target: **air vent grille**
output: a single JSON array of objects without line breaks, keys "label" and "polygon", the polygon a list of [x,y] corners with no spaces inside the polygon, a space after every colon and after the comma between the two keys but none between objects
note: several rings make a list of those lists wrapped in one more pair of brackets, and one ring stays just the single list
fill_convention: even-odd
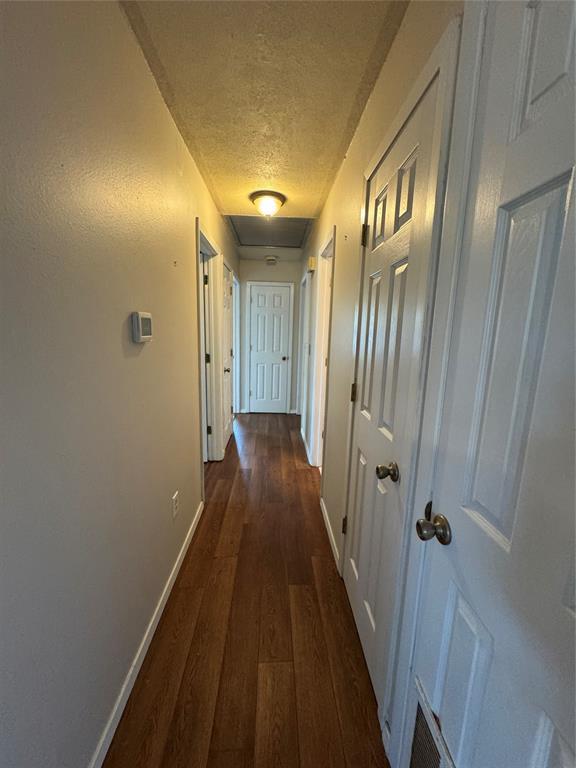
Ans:
[{"label": "air vent grille", "polygon": [[433,736],[420,704],[417,709],[411,755],[410,768],[440,768],[441,762],[441,756],[435,743]]}]

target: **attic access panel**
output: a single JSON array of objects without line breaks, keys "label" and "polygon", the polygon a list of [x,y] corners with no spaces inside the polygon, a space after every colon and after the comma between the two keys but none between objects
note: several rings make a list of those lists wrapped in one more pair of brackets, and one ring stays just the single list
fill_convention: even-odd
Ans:
[{"label": "attic access panel", "polygon": [[270,219],[260,216],[230,216],[229,219],[239,246],[269,246],[293,248],[303,248],[312,219],[279,217]]}]

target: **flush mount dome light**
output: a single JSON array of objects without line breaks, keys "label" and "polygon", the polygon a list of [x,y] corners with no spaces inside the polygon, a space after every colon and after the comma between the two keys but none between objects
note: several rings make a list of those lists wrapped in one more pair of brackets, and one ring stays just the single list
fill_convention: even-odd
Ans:
[{"label": "flush mount dome light", "polygon": [[267,190],[260,190],[254,192],[250,195],[250,199],[253,203],[261,215],[268,217],[274,216],[286,201],[286,196],[278,192]]}]

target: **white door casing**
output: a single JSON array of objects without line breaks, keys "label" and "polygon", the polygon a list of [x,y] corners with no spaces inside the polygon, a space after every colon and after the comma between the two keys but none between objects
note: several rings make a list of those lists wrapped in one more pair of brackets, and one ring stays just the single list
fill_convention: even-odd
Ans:
[{"label": "white door casing", "polygon": [[198,293],[199,364],[200,394],[200,413],[202,456],[203,463],[209,461],[209,439],[207,431],[209,420],[210,404],[209,400],[210,396],[206,358],[207,339],[208,333],[207,324],[209,315],[207,287],[204,283],[204,279],[207,274],[207,266],[205,256],[200,250],[197,261]]},{"label": "white door casing", "polygon": [[233,407],[234,413],[238,413],[241,409],[241,358],[240,351],[241,347],[240,336],[240,325],[241,327],[240,312],[241,304],[240,299],[241,295],[239,279],[233,274],[232,278],[233,280],[233,332],[232,337],[233,361]]},{"label": "white door casing", "polygon": [[289,408],[291,369],[292,309],[293,293],[293,285],[284,283],[249,283],[249,411],[254,412],[287,413]]},{"label": "white door casing", "polygon": [[[423,499],[430,495],[434,513],[444,514],[451,523],[453,543],[420,542],[412,531],[409,584],[421,584],[412,680],[398,767],[408,767],[417,706],[420,702],[444,764],[464,768],[567,768],[574,765],[574,246],[574,4],[550,2],[471,4],[466,6],[458,92],[463,102],[475,91],[473,109],[456,106],[454,133],[471,131],[469,174],[463,164],[450,173],[463,181],[448,198],[446,232],[441,258],[454,261],[453,318],[433,330],[432,348],[442,349],[445,334],[450,341],[448,363],[437,378],[444,397],[440,423],[433,414],[424,418],[423,444],[438,443],[430,464],[431,486],[419,488],[412,522],[423,513]],[[461,215],[462,228],[448,220]]]},{"label": "white door casing", "polygon": [[313,325],[313,343],[312,348],[313,360],[311,401],[309,407],[312,415],[309,446],[309,462],[314,466],[322,467],[325,431],[326,426],[325,420],[327,397],[332,296],[335,243],[335,226],[330,239],[320,251],[317,261],[316,279],[315,283],[317,292]]},{"label": "white door casing", "polygon": [[301,432],[308,458],[310,455],[310,451],[312,428],[312,417],[311,406],[313,386],[312,357],[312,321],[314,293],[316,284],[313,272],[307,272],[304,285],[305,296],[304,311],[302,357],[303,361],[302,374]]},{"label": "white door casing", "polygon": [[211,242],[201,229],[201,224],[198,218],[196,222],[199,269],[198,303],[198,315],[200,331],[199,359],[201,408],[200,413],[204,435],[202,439],[203,458],[212,461],[223,460],[225,447],[224,436],[223,400],[225,396],[223,384],[223,349],[222,342],[224,330],[223,325],[224,312],[223,304],[224,257],[217,247]]},{"label": "white door casing", "polygon": [[232,433],[233,419],[233,349],[233,273],[224,262],[223,269],[222,294],[223,318],[222,323],[222,359],[223,365],[222,372],[222,414],[223,436],[223,446],[226,447]]},{"label": "white door casing", "polygon": [[298,351],[298,370],[297,381],[298,379],[297,392],[296,411],[302,416],[304,405],[304,400],[303,396],[305,377],[306,376],[305,367],[304,348],[306,341],[305,319],[306,311],[307,274],[305,273],[300,282],[299,299],[299,321],[298,326],[299,330]]},{"label": "white door casing", "polygon": [[[358,397],[355,403],[344,564],[344,577],[377,697],[382,711],[387,711],[391,695],[389,682],[395,662],[395,643],[401,575],[401,556],[404,546],[406,510],[413,481],[413,464],[417,442],[422,382],[422,361],[425,353],[429,303],[440,222],[458,34],[457,24],[428,64],[401,111],[399,119],[367,174],[367,246],[365,251],[358,345]],[[401,474],[399,482],[376,478],[376,467],[395,461]]]}]

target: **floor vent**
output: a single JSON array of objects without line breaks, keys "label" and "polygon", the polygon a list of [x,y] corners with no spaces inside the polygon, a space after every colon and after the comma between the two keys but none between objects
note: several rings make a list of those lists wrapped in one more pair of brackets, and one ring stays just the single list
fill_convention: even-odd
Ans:
[{"label": "floor vent", "polygon": [[413,739],[411,755],[410,768],[440,768],[441,764],[441,756],[436,745],[431,731],[420,704],[418,704]]}]

